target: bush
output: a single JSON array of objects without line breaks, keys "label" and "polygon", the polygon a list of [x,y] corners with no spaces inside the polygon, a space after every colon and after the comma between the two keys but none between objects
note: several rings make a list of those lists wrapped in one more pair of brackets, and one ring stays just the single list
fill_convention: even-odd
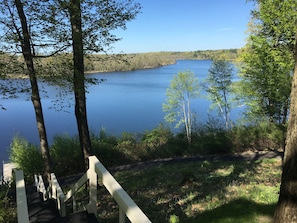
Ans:
[{"label": "bush", "polygon": [[192,140],[192,150],[199,154],[205,155],[206,154],[217,154],[228,153],[232,151],[232,143],[229,136],[228,132],[225,128],[223,123],[217,119],[215,119],[211,117],[209,117],[208,121],[204,124],[202,124],[196,127]]},{"label": "bush", "polygon": [[125,157],[132,162],[139,161],[143,160],[142,159],[145,155],[145,151],[137,142],[137,136],[133,134],[126,132],[124,132],[118,140],[116,148],[119,151],[124,154]]},{"label": "bush", "polygon": [[93,134],[91,138],[92,142],[92,144],[93,154],[98,157],[101,162],[107,167],[126,164],[130,162],[129,158],[121,151],[117,148],[118,143],[118,139],[114,136],[106,133],[105,129],[101,129],[101,130],[97,136]]},{"label": "bush", "polygon": [[276,125],[275,123],[270,122],[262,122],[257,125],[244,126],[238,126],[234,127],[230,133],[230,137],[233,143],[233,147],[237,152],[248,150],[277,150],[284,147],[284,140],[286,129],[286,127]]},{"label": "bush", "polygon": [[17,222],[17,213],[16,206],[15,202],[13,202],[12,198],[8,196],[9,187],[7,186],[8,185],[2,184],[0,186],[0,222],[7,223],[13,223]]},{"label": "bush", "polygon": [[44,170],[44,167],[42,157],[40,152],[37,147],[31,144],[25,139],[21,137],[17,136],[15,137],[14,137],[10,146],[10,161],[16,164],[18,168],[22,169],[24,171],[24,175],[25,179],[29,182],[33,180],[33,175],[36,174],[43,174]]},{"label": "bush", "polygon": [[163,158],[177,155],[179,148],[177,149],[176,145],[174,145],[174,136],[170,129],[170,128],[169,128],[161,124],[154,129],[150,131],[146,131],[143,136],[142,139],[141,145],[144,149],[146,152],[146,157],[147,159],[154,158]]},{"label": "bush", "polygon": [[73,137],[71,137],[67,135],[58,135],[54,137],[53,143],[50,150],[50,153],[53,164],[53,170],[56,175],[59,176],[69,175],[75,173],[83,172],[84,170],[84,163],[83,156],[82,152],[80,148],[79,140],[77,136]]}]

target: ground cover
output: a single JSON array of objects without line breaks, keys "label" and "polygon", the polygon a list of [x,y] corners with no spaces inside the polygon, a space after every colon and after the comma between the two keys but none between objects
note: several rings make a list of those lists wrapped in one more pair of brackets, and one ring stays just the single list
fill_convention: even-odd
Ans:
[{"label": "ground cover", "polygon": [[[205,222],[209,223],[216,222],[220,222],[224,223],[231,222],[246,222],[265,223],[272,222],[274,208],[277,201],[281,174],[281,158],[266,158],[260,160],[256,159],[252,160],[209,160],[199,161],[159,163],[148,168],[133,168],[129,170],[114,172],[115,177],[140,207],[148,216],[152,222],[168,222],[172,223],[177,222]],[[102,187],[99,194],[98,213],[100,222],[115,222],[118,216],[118,207],[107,193]]]}]

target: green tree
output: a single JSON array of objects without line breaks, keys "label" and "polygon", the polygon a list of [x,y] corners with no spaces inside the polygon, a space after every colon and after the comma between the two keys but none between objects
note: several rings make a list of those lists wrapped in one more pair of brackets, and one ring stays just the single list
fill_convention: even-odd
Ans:
[{"label": "green tree", "polygon": [[247,44],[242,55],[241,61],[241,74],[242,80],[240,83],[241,94],[247,107],[247,115],[250,117],[266,117],[272,122],[283,125],[286,123],[289,109],[290,95],[290,85],[292,78],[292,73],[294,66],[294,47],[295,23],[297,16],[295,11],[297,4],[296,0],[265,0],[263,1],[257,1],[258,7],[252,13],[253,17],[250,26],[250,33]]},{"label": "green tree", "polygon": [[184,72],[180,72],[176,75],[172,79],[169,87],[166,92],[167,99],[163,106],[163,111],[167,113],[165,116],[165,120],[170,123],[178,122],[175,127],[177,128],[183,125],[185,129],[188,142],[191,143],[192,128],[193,120],[193,114],[191,110],[190,104],[192,99],[199,97],[199,88],[200,88],[198,80],[194,73],[189,71]]},{"label": "green tree", "polygon": [[91,147],[91,143],[88,125],[87,118],[87,114],[85,90],[84,64],[83,41],[82,23],[81,12],[81,4],[80,0],[71,0],[68,8],[69,12],[69,16],[71,24],[72,37],[73,65],[74,70],[73,77],[73,83],[75,99],[75,114],[77,122],[78,129],[81,148],[83,152],[85,163],[85,169],[88,169],[88,158],[92,151]]},{"label": "green tree", "polygon": [[2,15],[0,21],[4,28],[7,32],[4,39],[6,44],[13,48],[16,53],[19,47],[20,51],[23,56],[27,72],[31,86],[31,100],[33,104],[34,108],[37,126],[38,133],[39,133],[41,153],[44,161],[45,170],[45,174],[49,181],[51,170],[51,161],[50,157],[45,124],[43,114],[42,107],[36,75],[33,59],[34,57],[34,45],[32,45],[32,42],[29,24],[28,23],[28,19],[25,13],[24,4],[19,0],[13,1],[1,1],[1,9]]},{"label": "green tree", "polygon": [[[274,223],[297,223],[297,192],[297,183],[296,185],[297,177],[297,121],[297,54],[295,54],[295,66],[293,78],[292,83],[291,100],[290,109],[290,114],[288,122],[288,126],[286,144],[283,161],[283,169],[282,173],[280,190],[278,202],[275,210],[274,217]],[[296,39],[295,49],[297,52],[297,37]]]},{"label": "green tree", "polygon": [[109,31],[120,27],[124,28],[127,21],[134,19],[139,9],[139,4],[134,5],[132,1],[123,2],[111,1],[99,1],[101,2],[91,0],[87,1],[75,0],[70,0],[69,2],[65,1],[60,6],[66,9],[66,16],[70,19],[71,35],[68,37],[72,45],[73,57],[73,84],[75,99],[75,111],[81,148],[83,152],[86,168],[88,168],[88,158],[92,151],[91,143],[87,119],[86,96],[84,69],[84,52],[98,52],[103,51],[103,47],[110,46],[111,43],[120,40]]},{"label": "green tree", "polygon": [[[55,55],[61,52],[66,52],[73,51],[73,60],[68,68],[72,70],[73,76],[72,77],[60,75],[60,79],[53,83],[63,83],[64,86],[71,86],[74,92],[75,102],[75,113],[77,120],[78,131],[81,141],[81,147],[86,160],[91,150],[91,146],[89,136],[87,123],[86,100],[86,84],[94,81],[84,77],[84,54],[94,52],[106,52],[111,49],[113,43],[121,39],[113,34],[112,30],[119,28],[125,29],[127,22],[135,18],[140,11],[141,7],[138,3],[134,3],[133,0],[125,0],[121,1],[113,0],[105,0],[99,1],[91,0],[81,1],[77,0],[49,1],[39,1],[27,0],[22,5],[29,16],[28,21],[30,21],[29,37],[33,58],[43,58],[49,56]],[[64,72],[60,70],[56,71],[56,66],[51,66],[55,74]],[[46,75],[50,74],[52,69],[48,69]],[[11,36],[15,36],[16,32],[11,32]],[[18,44],[12,46],[12,48],[18,48]],[[9,34],[6,39],[10,41]],[[11,1],[3,1],[4,4]],[[45,71],[39,73],[43,73],[44,77]],[[15,11],[12,8],[11,12]],[[55,80],[58,77],[54,76]],[[10,32],[10,25],[8,29]]]},{"label": "green tree", "polygon": [[226,60],[216,60],[216,59],[212,61],[212,65],[208,71],[208,75],[205,81],[205,87],[209,97],[212,102],[213,102],[212,107],[217,108],[219,113],[221,114],[225,121],[225,126],[228,130],[231,126],[230,112],[231,108],[231,103],[232,85],[232,81],[234,70],[234,68],[231,62]]}]

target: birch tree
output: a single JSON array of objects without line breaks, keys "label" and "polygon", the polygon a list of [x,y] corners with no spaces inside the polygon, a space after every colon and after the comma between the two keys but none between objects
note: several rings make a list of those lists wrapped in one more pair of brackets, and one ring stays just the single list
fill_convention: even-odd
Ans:
[{"label": "birch tree", "polygon": [[212,107],[216,108],[221,115],[225,121],[225,126],[228,130],[231,126],[230,112],[231,108],[232,80],[234,72],[234,68],[230,61],[224,60],[213,60],[210,68],[208,71],[208,75],[205,82],[204,86],[209,97],[212,102],[213,102]]},{"label": "birch tree", "polygon": [[191,110],[191,100],[197,98],[199,95],[199,88],[200,88],[198,79],[193,72],[187,71],[183,71],[185,72],[180,72],[172,78],[169,88],[166,91],[166,97],[167,95],[166,103],[163,104],[163,110],[166,114],[164,118],[165,118],[166,122],[171,123],[176,123],[175,127],[177,128],[181,126],[185,127],[186,136],[189,143],[191,143],[191,139],[193,122],[193,113]]}]

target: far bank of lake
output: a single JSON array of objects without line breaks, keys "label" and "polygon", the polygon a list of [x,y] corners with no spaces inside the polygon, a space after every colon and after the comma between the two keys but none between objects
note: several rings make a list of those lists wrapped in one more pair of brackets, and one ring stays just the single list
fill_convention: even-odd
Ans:
[{"label": "far bank of lake", "polygon": [[[201,82],[206,77],[209,68],[211,64],[211,60],[179,60],[174,64],[151,69],[147,69],[123,72],[112,72],[88,74],[88,76],[107,80],[98,85],[90,86],[88,89],[87,99],[88,119],[90,130],[96,134],[103,128],[110,134],[119,135],[124,132],[141,133],[147,130],[152,130],[164,121],[164,114],[162,110],[162,105],[166,99],[166,91],[174,75],[181,71],[189,70],[195,73]],[[4,100],[0,100],[0,104],[2,104],[7,110],[0,110],[0,160],[7,160],[8,156],[8,149],[12,138],[17,134],[24,137],[31,142],[35,144],[39,142],[33,107],[31,102],[28,97],[21,94],[19,98]],[[62,95],[62,104],[59,103],[55,105],[55,109],[50,109],[59,97],[60,92],[58,87],[42,84],[41,91],[47,91],[46,95],[42,99],[44,114],[49,142],[51,145],[54,135],[59,134],[77,135],[77,131],[76,122],[73,110],[73,99],[72,94]],[[197,122],[202,122],[206,121],[210,112],[209,109],[210,102],[202,96],[192,101],[192,109],[197,113]],[[233,120],[239,117],[239,110],[234,110],[232,114]],[[17,81],[29,81],[27,80],[14,80]]]}]

